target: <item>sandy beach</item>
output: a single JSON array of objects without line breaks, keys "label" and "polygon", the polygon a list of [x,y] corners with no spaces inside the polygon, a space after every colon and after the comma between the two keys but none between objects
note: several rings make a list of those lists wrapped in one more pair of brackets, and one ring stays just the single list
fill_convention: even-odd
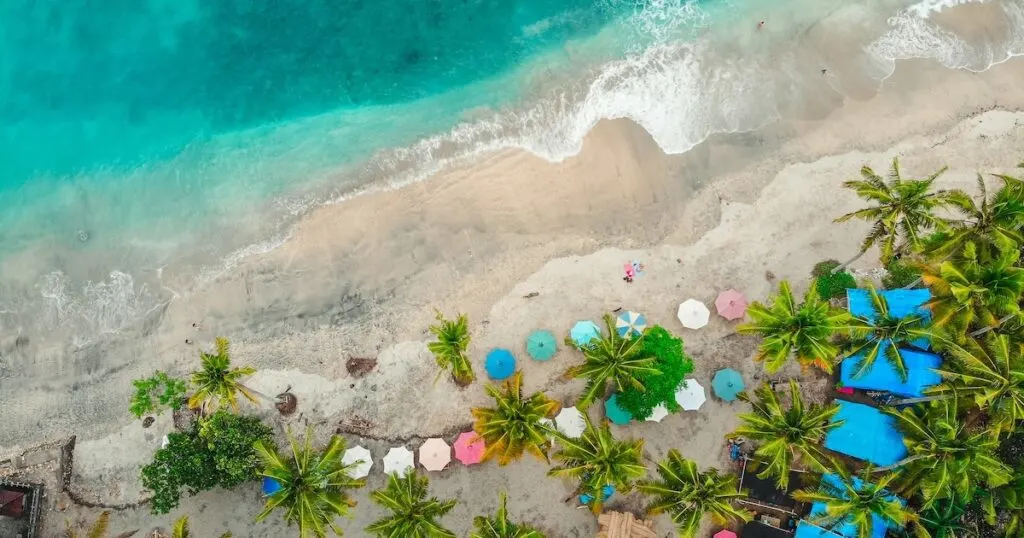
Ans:
[{"label": "sandy beach", "polygon": [[[349,536],[363,536],[363,527],[383,514],[367,495],[385,482],[379,461],[388,447],[404,444],[414,450],[425,437],[453,438],[471,424],[470,408],[487,402],[482,379],[462,390],[438,372],[426,346],[435,309],[469,314],[473,339],[470,352],[481,379],[485,351],[501,345],[518,353],[527,391],[540,390],[571,406],[583,382],[561,380],[561,373],[581,356],[564,348],[548,363],[529,361],[522,346],[527,333],[539,327],[564,335],[574,322],[620,308],[640,311],[682,336],[697,369],[692,376],[708,386],[713,371],[726,366],[740,370],[750,385],[768,378],[751,359],[757,340],[734,334],[734,324],[717,317],[699,332],[682,328],[674,317],[678,302],[692,297],[710,304],[719,291],[732,287],[761,300],[784,278],[802,292],[814,263],[853,256],[868,225],[860,223],[833,224],[832,218],[858,207],[858,198],[840,186],[866,164],[882,171],[898,155],[908,176],[922,176],[948,164],[939,185],[973,190],[977,172],[1012,172],[1024,158],[1024,60],[1013,59],[981,73],[946,69],[924,60],[903,62],[879,92],[846,103],[826,116],[783,121],[754,132],[715,136],[682,155],[665,155],[645,131],[628,120],[603,121],[590,133],[579,155],[554,164],[522,151],[501,151],[404,188],[367,195],[321,209],[305,219],[282,248],[250,258],[162,308],[137,339],[115,339],[68,354],[62,349],[40,349],[14,379],[4,380],[2,402],[17,411],[6,415],[0,441],[0,461],[34,445],[76,435],[72,490],[97,505],[131,505],[145,498],[137,474],[173,426],[166,415],[146,430],[126,412],[131,381],[159,369],[184,375],[217,335],[231,339],[234,363],[258,368],[249,385],[270,395],[290,387],[299,400],[299,413],[283,420],[269,404],[245,409],[264,418],[279,434],[312,425],[321,442],[335,431],[373,451],[376,464],[352,520],[342,523]],[[473,516],[492,512],[506,490],[512,515],[556,537],[594,536],[596,518],[566,501],[574,486],[546,476],[547,464],[528,458],[504,468],[491,463],[430,473],[432,494],[460,501],[444,523],[461,536],[468,531]],[[176,516],[188,514],[197,535],[291,536],[279,517],[252,524],[262,500],[255,482],[231,491],[213,491],[186,498],[173,514],[154,518],[146,505],[114,510],[111,530],[166,528]],[[643,438],[650,463],[674,447],[703,466],[731,469],[724,441],[744,406],[712,398],[698,411],[675,414],[662,421],[613,428],[618,436]],[[54,490],[49,497],[44,536],[58,535],[65,521],[94,516],[99,509],[80,506]],[[791,366],[772,379],[799,378],[808,395],[822,397],[831,382]],[[376,357],[376,370],[356,380],[344,368],[348,357]],[[853,266],[859,278],[878,276],[877,256],[869,254]],[[624,261],[642,261],[646,272],[629,285],[620,278]],[[639,496],[615,496],[608,507],[640,511]],[[658,535],[670,535],[670,521],[657,518]]]}]

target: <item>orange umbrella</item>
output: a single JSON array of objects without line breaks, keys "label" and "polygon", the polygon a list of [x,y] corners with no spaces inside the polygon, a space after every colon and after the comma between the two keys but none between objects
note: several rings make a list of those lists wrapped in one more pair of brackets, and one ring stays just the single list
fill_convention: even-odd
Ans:
[{"label": "orange umbrella", "polygon": [[455,458],[466,465],[478,464],[482,461],[486,446],[485,441],[474,432],[464,432],[459,435],[454,444]]},{"label": "orange umbrella", "polygon": [[451,447],[443,440],[439,438],[430,438],[419,448],[419,460],[421,465],[428,471],[441,471],[451,462]]}]

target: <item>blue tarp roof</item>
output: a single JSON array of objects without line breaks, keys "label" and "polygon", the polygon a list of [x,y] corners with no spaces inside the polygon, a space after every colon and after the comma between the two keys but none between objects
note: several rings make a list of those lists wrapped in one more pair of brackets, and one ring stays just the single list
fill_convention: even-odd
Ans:
[{"label": "blue tarp roof", "polygon": [[[856,526],[848,522],[841,522],[832,526],[831,530],[827,530],[812,523],[801,520],[797,527],[795,538],[836,538],[840,537],[851,538],[856,538],[858,534]],[[889,526],[885,520],[876,515],[872,515],[872,538],[883,538]],[[842,491],[844,487],[840,476],[833,474],[824,474],[821,482]],[[827,513],[824,503],[814,502],[811,507],[810,520],[816,521]],[[852,477],[853,486],[859,490],[864,483],[857,477]],[[903,503],[904,501],[894,495],[890,498],[896,499]]]},{"label": "blue tarp roof", "polygon": [[821,527],[815,525],[804,520],[798,522],[794,538],[842,538],[841,535],[831,532]]},{"label": "blue tarp roof", "polygon": [[934,369],[941,365],[941,357],[932,353],[900,348],[900,354],[907,368],[908,376],[907,381],[903,381],[895,369],[884,356],[877,357],[871,368],[859,377],[853,377],[857,364],[864,356],[864,351],[841,361],[840,380],[843,386],[866,390],[879,390],[910,397],[921,397],[925,388],[939,384],[942,378]]},{"label": "blue tarp roof", "polygon": [[[890,311],[890,314],[898,319],[913,314],[920,314],[927,319],[931,319],[931,312],[922,306],[932,297],[929,289],[914,289],[908,290],[898,289],[896,290],[886,290],[877,292],[885,299]],[[868,290],[862,289],[847,289],[848,308],[851,314],[874,321],[875,317],[875,312],[872,306]],[[914,346],[924,349],[930,349],[930,344],[927,339],[920,339],[912,342]]]},{"label": "blue tarp roof", "polygon": [[837,400],[841,410],[833,417],[833,422],[844,421],[842,425],[831,430],[826,435],[824,445],[828,449],[882,466],[892,465],[906,456],[906,449],[903,442],[903,436],[897,429],[893,418],[882,413],[878,409],[865,405],[847,401]]}]

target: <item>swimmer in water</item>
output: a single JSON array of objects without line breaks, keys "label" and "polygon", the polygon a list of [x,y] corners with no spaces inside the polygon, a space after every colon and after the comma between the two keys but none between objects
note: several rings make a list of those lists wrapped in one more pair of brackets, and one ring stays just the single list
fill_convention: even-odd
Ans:
[{"label": "swimmer in water", "polygon": [[759,30],[761,30],[765,24],[765,21],[763,20],[758,23],[757,28]]}]

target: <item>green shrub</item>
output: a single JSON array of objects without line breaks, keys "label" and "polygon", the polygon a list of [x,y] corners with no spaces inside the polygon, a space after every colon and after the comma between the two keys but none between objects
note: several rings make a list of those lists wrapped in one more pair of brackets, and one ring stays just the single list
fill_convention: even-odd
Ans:
[{"label": "green shrub", "polygon": [[812,276],[815,277],[813,284],[820,297],[827,300],[844,296],[848,288],[857,288],[856,281],[852,275],[845,271],[831,272],[841,264],[835,260],[825,260],[815,265],[812,271]]},{"label": "green shrub", "polygon": [[166,514],[178,506],[183,488],[191,495],[216,487],[233,488],[244,482],[258,477],[259,463],[253,444],[258,440],[272,441],[272,430],[254,417],[240,416],[221,410],[196,425],[188,432],[168,434],[169,445],[156,451],[153,462],[143,467],[141,474],[143,486],[153,492],[151,509],[154,514]]},{"label": "green shrub", "polygon": [[886,266],[887,273],[882,279],[883,286],[887,289],[896,289],[905,287],[915,282],[920,278],[921,272],[919,269],[911,265],[894,260]]},{"label": "green shrub", "polygon": [[639,379],[646,389],[642,391],[635,388],[628,388],[620,392],[617,399],[619,406],[630,413],[637,420],[647,419],[658,404],[664,404],[671,412],[680,409],[673,396],[686,375],[693,371],[693,362],[683,351],[683,342],[661,326],[653,326],[645,332],[642,345],[644,355],[653,355],[656,359],[654,365],[662,374],[644,376]]},{"label": "green shrub", "polygon": [[[130,399],[129,411],[138,418],[151,413],[158,413],[167,407],[176,410],[180,409],[186,389],[185,381],[180,379],[172,378],[162,371],[156,371],[152,377],[132,381],[136,390]],[[155,396],[157,401],[152,400]]]},{"label": "green shrub", "polygon": [[828,275],[832,273],[832,270],[840,265],[839,261],[833,259],[829,259],[817,263],[812,270],[811,275],[816,278]]}]

